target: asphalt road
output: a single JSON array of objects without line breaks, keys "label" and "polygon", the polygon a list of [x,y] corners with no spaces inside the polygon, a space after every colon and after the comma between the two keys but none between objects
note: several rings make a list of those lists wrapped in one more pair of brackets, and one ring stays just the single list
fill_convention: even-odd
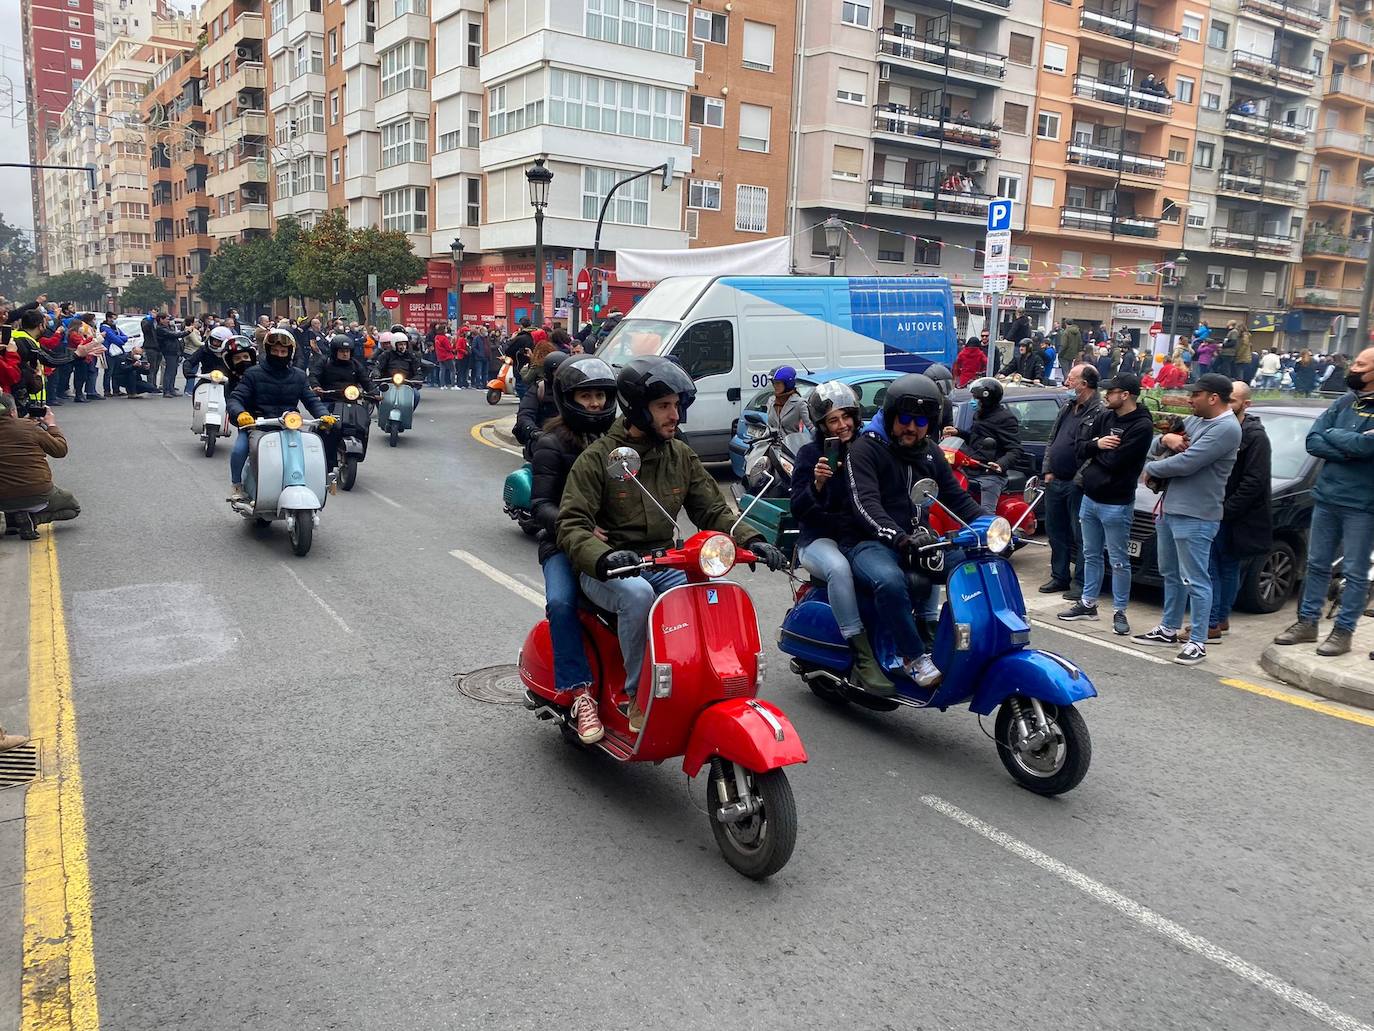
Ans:
[{"label": "asphalt road", "polygon": [[[1092,675],[1102,695],[1082,707],[1095,741],[1093,768],[1076,792],[1048,801],[1015,787],[971,714],[835,712],[809,693],[775,652],[762,693],[787,709],[812,757],[790,773],[802,824],[791,864],[763,885],[741,878],[720,859],[701,808],[703,791],[672,764],[626,767],[572,750],[519,707],[479,703],[458,693],[454,673],[510,662],[538,611],[526,598],[449,554],[460,548],[536,590],[542,587],[533,547],[500,512],[501,480],[517,459],[472,439],[471,426],[496,414],[476,393],[427,392],[414,429],[393,451],[377,435],[354,492],[330,500],[308,558],[292,557],[282,525],[260,534],[227,509],[227,452],[206,460],[189,431],[189,402],[112,400],[57,412],[73,444],[57,479],[78,494],[84,515],[57,533],[71,635],[92,879],[99,1008],[106,1029],[541,1028],[577,1023],[609,1028],[991,1028],[1293,1029],[1374,1025],[1373,729],[1221,686],[1225,668],[1159,666],[1037,629],[1036,642],[1069,655]],[[783,577],[745,571],[769,642],[789,600]]]}]

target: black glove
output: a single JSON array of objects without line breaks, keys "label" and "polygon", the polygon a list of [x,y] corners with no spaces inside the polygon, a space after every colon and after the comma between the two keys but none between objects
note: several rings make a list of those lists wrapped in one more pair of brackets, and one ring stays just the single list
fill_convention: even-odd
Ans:
[{"label": "black glove", "polygon": [[788,559],[782,550],[762,540],[751,541],[747,546],[755,555],[759,559],[763,561],[771,571],[776,571],[786,566]]},{"label": "black glove", "polygon": [[938,542],[939,538],[933,531],[926,527],[917,527],[909,534],[903,533],[898,535],[894,541],[894,548],[900,553],[915,559],[919,554],[919,549]]},{"label": "black glove", "polygon": [[[608,580],[614,575],[624,576],[639,572],[638,568],[641,563],[641,556],[634,551],[622,549],[610,551],[602,554],[596,563],[596,575],[599,580]],[[632,573],[613,574],[609,571],[629,566],[635,567]]]}]

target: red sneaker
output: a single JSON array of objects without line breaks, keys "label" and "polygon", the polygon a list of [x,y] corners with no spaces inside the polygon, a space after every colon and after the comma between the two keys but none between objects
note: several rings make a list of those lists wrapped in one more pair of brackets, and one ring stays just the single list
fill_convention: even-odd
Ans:
[{"label": "red sneaker", "polygon": [[589,745],[600,741],[604,735],[604,728],[598,714],[596,700],[588,693],[584,692],[576,697],[571,708],[571,716],[575,730],[583,744]]}]

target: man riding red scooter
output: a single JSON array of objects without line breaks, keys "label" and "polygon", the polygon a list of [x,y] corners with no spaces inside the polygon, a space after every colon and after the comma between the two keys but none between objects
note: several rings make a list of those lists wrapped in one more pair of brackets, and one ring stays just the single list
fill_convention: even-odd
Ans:
[{"label": "man riding red scooter", "polygon": [[[1016,416],[1003,402],[1004,388],[996,378],[985,377],[972,383],[969,389],[977,406],[970,427],[961,431],[951,424],[945,424],[941,442],[947,460],[962,485],[978,500],[985,514],[1002,516],[1029,535],[1035,532],[1034,515],[1027,516],[1025,522],[1019,522],[1028,507],[1020,495],[1008,490],[1008,479],[1022,457],[1019,421]],[[959,527],[943,513],[932,513],[931,527],[940,533],[951,532]]]}]

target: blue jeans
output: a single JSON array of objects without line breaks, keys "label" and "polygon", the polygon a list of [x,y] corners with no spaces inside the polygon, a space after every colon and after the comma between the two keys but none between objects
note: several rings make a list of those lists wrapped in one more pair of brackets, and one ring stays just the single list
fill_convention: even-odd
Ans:
[{"label": "blue jeans", "polygon": [[231,484],[241,484],[243,480],[243,470],[250,453],[250,438],[247,430],[239,429],[231,452],[229,466]]},{"label": "blue jeans", "polygon": [[578,581],[567,554],[558,551],[542,563],[545,584],[546,608],[554,654],[555,685],[559,691],[566,691],[579,686],[592,684],[593,678],[584,647],[581,623],[578,613]]},{"label": "blue jeans", "polygon": [[1240,584],[1240,572],[1243,560],[1231,551],[1229,531],[1222,529],[1213,542],[1210,559],[1209,572],[1213,586],[1213,597],[1208,626],[1215,628],[1228,621]]},{"label": "blue jeans", "polygon": [[859,612],[852,571],[848,560],[834,541],[828,538],[820,538],[801,547],[798,557],[800,564],[812,575],[826,582],[830,606],[843,635],[847,639],[855,637],[862,633],[864,628]]},{"label": "blue jeans", "polygon": [[1112,590],[1114,611],[1125,612],[1129,603],[1131,583],[1131,568],[1128,550],[1129,536],[1133,513],[1133,505],[1111,505],[1099,503],[1084,495],[1079,506],[1083,584],[1082,603],[1089,606],[1095,605],[1100,593],[1104,574],[1103,552],[1105,548],[1111,563],[1112,575]]},{"label": "blue jeans", "polygon": [[1219,521],[1207,520],[1186,516],[1164,514],[1157,522],[1156,539],[1157,562],[1164,581],[1164,605],[1162,625],[1169,629],[1182,630],[1185,604],[1191,609],[1191,642],[1205,646],[1212,605],[1213,588],[1209,568],[1212,545],[1220,525]]},{"label": "blue jeans", "polygon": [[1079,512],[1083,495],[1082,490],[1069,479],[1062,479],[1057,476],[1046,484],[1045,507],[1044,512],[1051,555],[1051,579],[1056,583],[1082,586],[1083,580],[1082,534]]},{"label": "blue jeans", "polygon": [[855,582],[872,593],[876,603],[876,607],[900,657],[905,660],[917,659],[928,651],[917,628],[913,611],[913,604],[905,572],[900,564],[896,553],[886,545],[876,541],[864,541],[850,550],[849,559]]},{"label": "blue jeans", "polygon": [[1370,582],[1370,557],[1374,547],[1374,511],[1318,503],[1314,505],[1309,536],[1308,559],[1304,588],[1298,611],[1299,620],[1317,623],[1328,590],[1332,564],[1339,555],[1343,555],[1342,573],[1346,581],[1336,620],[1336,627],[1353,632],[1366,605]]},{"label": "blue jeans", "polygon": [[481,389],[485,389],[489,380],[489,360],[484,357],[471,357],[471,386]]},{"label": "blue jeans", "polygon": [[681,570],[662,569],[631,577],[601,581],[584,574],[580,575],[580,584],[583,591],[596,605],[615,614],[617,618],[617,630],[626,672],[625,693],[632,698],[636,695],[647,645],[648,620],[651,608],[658,595],[687,581],[686,576]]},{"label": "blue jeans", "polygon": [[440,372],[442,377],[441,386],[447,388],[451,388],[457,385],[456,380],[455,359],[446,359],[439,363]]}]

